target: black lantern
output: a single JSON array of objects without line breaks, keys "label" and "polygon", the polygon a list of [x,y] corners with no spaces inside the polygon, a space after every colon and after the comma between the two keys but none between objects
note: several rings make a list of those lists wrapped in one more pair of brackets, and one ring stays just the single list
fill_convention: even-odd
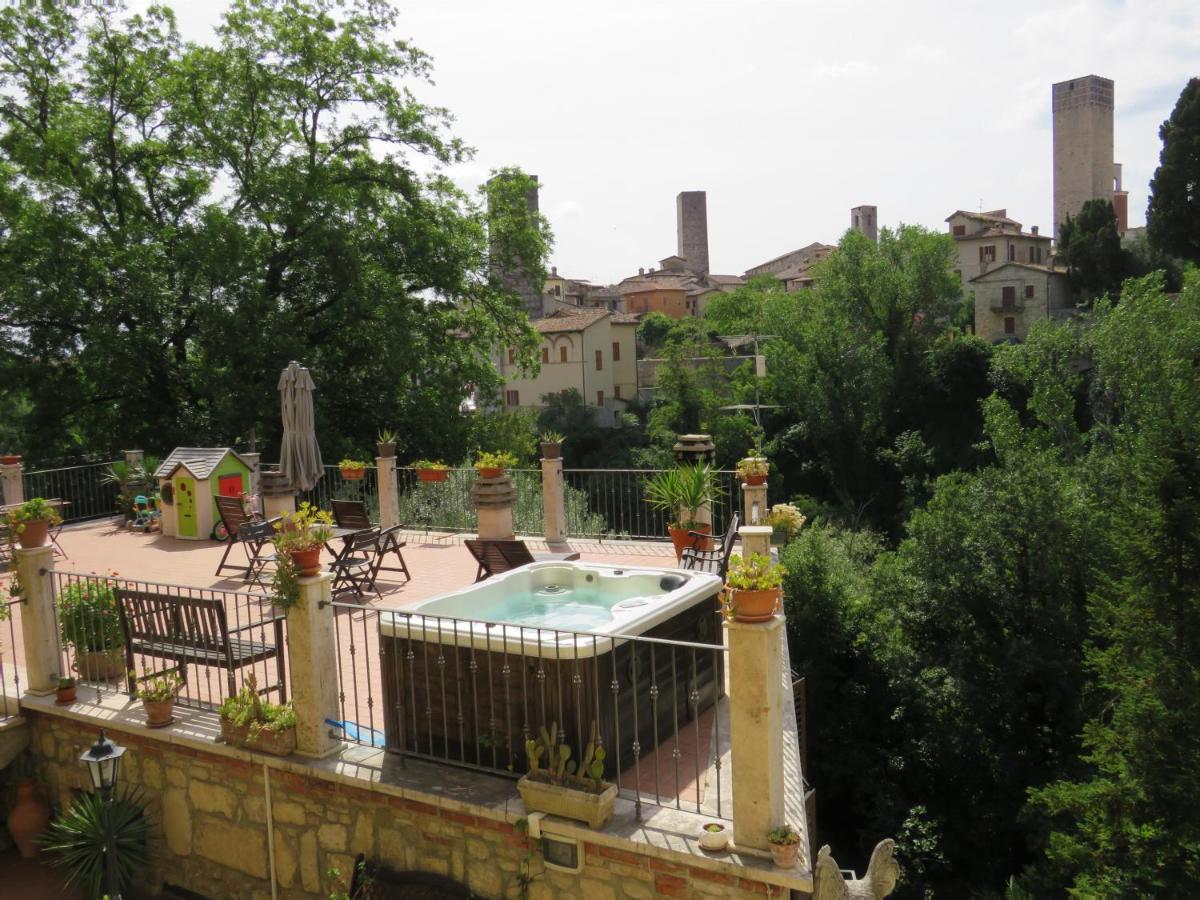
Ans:
[{"label": "black lantern", "polygon": [[79,758],[86,763],[95,789],[104,795],[108,795],[116,785],[119,777],[121,758],[125,752],[124,748],[107,739],[102,729],[96,743]]}]

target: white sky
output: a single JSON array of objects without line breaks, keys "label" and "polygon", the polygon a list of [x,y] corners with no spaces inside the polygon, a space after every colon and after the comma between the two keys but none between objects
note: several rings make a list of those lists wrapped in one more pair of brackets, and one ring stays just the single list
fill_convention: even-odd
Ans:
[{"label": "white sky", "polygon": [[[681,190],[707,190],[711,270],[732,274],[815,240],[835,243],[847,226],[852,205],[877,204],[881,224],[918,223],[941,230],[953,209],[1007,208],[1010,216],[1048,232],[1052,219],[1050,84],[1090,73],[1116,80],[1115,156],[1123,165],[1132,226],[1143,224],[1148,182],[1158,162],[1158,131],[1189,77],[1200,75],[1200,4],[1195,0],[1047,0],[1019,5],[952,0],[824,0],[402,0],[399,34],[433,56],[435,87],[419,94],[456,115],[455,133],[479,151],[474,161],[450,172],[465,187],[475,187],[492,167],[518,165],[541,179],[541,207],[556,235],[552,261],[563,275],[613,282],[676,251],[675,196]],[[220,0],[171,0],[183,38],[207,43],[226,3]]]}]

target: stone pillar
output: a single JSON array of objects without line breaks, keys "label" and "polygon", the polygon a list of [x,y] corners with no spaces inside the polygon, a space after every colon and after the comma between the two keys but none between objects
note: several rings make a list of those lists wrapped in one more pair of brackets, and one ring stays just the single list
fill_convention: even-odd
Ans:
[{"label": "stone pillar", "polygon": [[545,458],[541,459],[544,519],[544,537],[549,548],[554,551],[561,552],[569,549],[566,544],[567,530],[565,503],[565,488],[563,476],[563,462],[561,458]]},{"label": "stone pillar", "polygon": [[26,694],[45,695],[53,693],[57,686],[53,676],[60,673],[61,660],[58,629],[54,612],[52,581],[49,572],[53,564],[53,546],[48,544],[41,547],[28,549],[19,548],[15,549],[16,565],[23,591],[21,621],[26,673]]},{"label": "stone pillar", "polygon": [[25,499],[23,491],[23,468],[19,456],[16,463],[8,464],[0,464],[0,481],[3,487],[3,501],[7,505],[23,503]]},{"label": "stone pillar", "polygon": [[741,548],[743,556],[748,556],[752,554],[770,555],[770,541],[773,529],[767,526],[744,526],[739,528],[739,536],[741,540]]},{"label": "stone pillar", "polygon": [[510,474],[504,473],[495,478],[477,477],[469,495],[476,506],[478,517],[477,535],[481,540],[510,540],[514,538],[512,514],[512,506],[517,494]]},{"label": "stone pillar", "polygon": [[144,465],[144,451],[137,449],[123,451],[126,463],[131,467],[139,467]]},{"label": "stone pillar", "polygon": [[297,753],[308,757],[321,758],[334,753],[341,743],[331,735],[326,718],[337,718],[339,709],[336,640],[331,588],[332,574],[323,571],[317,575],[299,578],[300,600],[287,613],[287,636],[291,681],[291,695],[297,714]]},{"label": "stone pillar", "polygon": [[[679,434],[672,449],[678,464],[686,465],[712,464],[715,456],[715,446],[709,434]],[[712,513],[711,504],[705,504],[696,511],[695,524],[700,526],[707,525],[712,527]],[[676,516],[681,519],[686,517],[680,515]]]},{"label": "stone pillar", "polygon": [[764,522],[769,511],[767,496],[767,484],[765,483],[758,485],[742,483],[741,487],[743,494],[743,513],[742,522],[746,525],[757,525]]},{"label": "stone pillar", "polygon": [[394,456],[379,456],[377,460],[377,485],[379,508],[379,526],[384,529],[392,527],[399,524],[399,509],[396,461]]},{"label": "stone pillar", "polygon": [[268,519],[276,518],[284,513],[291,513],[296,511],[296,504],[297,492],[291,488],[279,473],[269,471],[261,474],[261,492],[263,511],[264,516]]},{"label": "stone pillar", "polygon": [[239,454],[246,462],[250,469],[249,484],[247,493],[261,496],[261,454],[256,452],[249,452]]},{"label": "stone pillar", "polygon": [[765,623],[726,622],[726,638],[729,648],[729,667],[728,680],[732,766],[734,841],[739,847],[768,851],[767,833],[784,822],[783,706],[781,644],[784,621],[783,616],[776,616]]}]

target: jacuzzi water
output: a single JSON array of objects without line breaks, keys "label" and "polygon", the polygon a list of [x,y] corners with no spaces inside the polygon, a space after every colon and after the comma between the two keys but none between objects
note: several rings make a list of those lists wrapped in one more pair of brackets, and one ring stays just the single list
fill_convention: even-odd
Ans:
[{"label": "jacuzzi water", "polygon": [[612,607],[626,600],[618,596],[608,596],[593,588],[570,589],[555,585],[558,590],[543,590],[515,593],[479,606],[472,616],[488,621],[498,621],[516,625],[586,631],[613,621]]}]

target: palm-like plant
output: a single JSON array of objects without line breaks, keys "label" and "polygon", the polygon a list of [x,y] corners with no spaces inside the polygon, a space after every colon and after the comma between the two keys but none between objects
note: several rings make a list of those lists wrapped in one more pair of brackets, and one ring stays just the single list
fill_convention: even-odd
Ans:
[{"label": "palm-like plant", "polygon": [[[79,796],[64,814],[49,826],[42,846],[54,855],[54,863],[67,869],[67,883],[78,886],[88,898],[108,895],[110,887],[116,887],[118,894],[125,895],[132,889],[140,872],[146,867],[148,860],[147,842],[151,829],[144,807],[144,799],[140,791],[131,791],[106,803],[98,793]],[[116,885],[108,885],[108,859],[110,843],[113,860],[112,867]]]},{"label": "palm-like plant", "polygon": [[680,465],[674,469],[661,471],[647,481],[645,492],[648,505],[667,514],[671,518],[670,527],[688,529],[696,526],[699,510],[714,501],[720,494],[714,469],[706,464]]}]

